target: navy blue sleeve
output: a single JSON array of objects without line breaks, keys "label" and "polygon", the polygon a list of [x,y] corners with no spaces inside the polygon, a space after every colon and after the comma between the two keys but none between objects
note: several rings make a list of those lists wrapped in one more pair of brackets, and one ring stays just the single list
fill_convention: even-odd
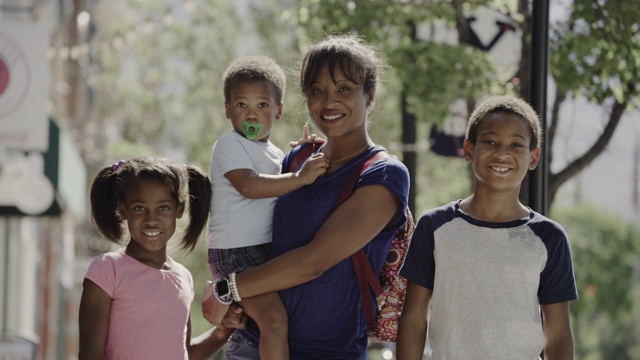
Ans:
[{"label": "navy blue sleeve", "polygon": [[406,257],[404,264],[400,271],[400,275],[409,281],[429,289],[433,289],[434,285],[435,270],[434,245],[434,231],[429,213],[425,213],[419,219],[414,232]]},{"label": "navy blue sleeve", "polygon": [[540,215],[541,220],[531,224],[531,228],[542,240],[547,250],[547,262],[540,276],[540,283],[538,291],[539,301],[541,305],[570,301],[578,299],[578,295],[575,280],[570,245],[565,230],[557,223]]},{"label": "navy blue sleeve", "polygon": [[[380,184],[388,188],[398,200],[402,209],[406,209],[408,203],[409,185],[409,174],[406,166],[395,157],[387,157],[373,163],[360,177],[355,186],[354,190],[362,186]],[[407,214],[403,211],[390,225],[391,228],[399,228],[405,222]]]},{"label": "navy blue sleeve", "polygon": [[290,169],[290,166],[293,160],[296,156],[301,150],[303,146],[299,145],[294,148],[287,154],[285,156],[282,163],[282,173],[286,173],[294,171],[298,169]]}]

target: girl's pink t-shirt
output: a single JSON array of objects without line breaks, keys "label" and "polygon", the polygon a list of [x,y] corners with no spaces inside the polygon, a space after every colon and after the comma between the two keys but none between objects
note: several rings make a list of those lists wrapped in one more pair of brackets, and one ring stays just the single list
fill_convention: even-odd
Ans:
[{"label": "girl's pink t-shirt", "polygon": [[85,276],[111,296],[112,300],[109,328],[105,353],[105,359],[188,359],[186,347],[187,324],[190,313],[190,306],[194,298],[194,289],[192,276],[185,267],[169,258],[171,270],[155,269],[141,263],[124,253],[124,248],[113,252],[102,254],[92,261]]}]

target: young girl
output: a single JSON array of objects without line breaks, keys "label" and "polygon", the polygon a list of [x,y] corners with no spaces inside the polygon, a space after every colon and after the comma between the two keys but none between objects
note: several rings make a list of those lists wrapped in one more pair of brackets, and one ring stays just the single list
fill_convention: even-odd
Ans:
[{"label": "young girl", "polygon": [[[125,248],[100,255],[92,261],[85,277],[79,315],[80,349],[78,359],[206,359],[222,347],[233,330],[216,328],[198,337],[198,341],[191,341],[190,306],[194,297],[193,279],[189,271],[167,255],[167,243],[175,232],[177,219],[181,218],[188,206],[188,225],[180,244],[182,249],[192,250],[208,219],[211,190],[208,177],[195,167],[175,164],[165,159],[139,157],[126,161],[121,161],[100,170],[93,181],[90,196],[92,220],[101,234],[111,242],[120,243],[125,239],[124,222],[128,228],[128,243]],[[244,315],[237,310],[237,319],[224,322],[241,328]]]}]

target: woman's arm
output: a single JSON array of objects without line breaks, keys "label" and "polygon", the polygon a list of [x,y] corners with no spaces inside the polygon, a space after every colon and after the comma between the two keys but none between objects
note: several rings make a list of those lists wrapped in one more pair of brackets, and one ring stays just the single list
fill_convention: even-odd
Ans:
[{"label": "woman's arm", "polygon": [[[359,188],[329,216],[310,243],[281,255],[259,266],[236,275],[236,284],[241,298],[245,298],[282,290],[310,281],[320,276],[323,272],[352,255],[363,247],[377,235],[402,211],[400,202],[388,188],[382,185],[367,185]],[[220,303],[211,296],[202,299],[202,312],[206,320],[215,325],[220,325],[230,306]]]},{"label": "woman's arm", "polygon": [[412,282],[408,282],[404,305],[399,322],[397,344],[397,360],[422,359],[427,335],[429,310],[432,296],[432,290],[416,284]]},{"label": "woman's arm", "polygon": [[[380,232],[402,211],[400,202],[388,188],[382,185],[368,185],[359,188],[330,215],[309,244],[290,251],[255,268],[250,269],[236,275],[236,282],[241,299],[286,289],[312,280],[320,276],[325,271],[350,256],[363,247]],[[230,307],[215,300],[211,295],[202,300],[203,315],[210,323],[219,325]]]},{"label": "woman's arm", "polygon": [[256,268],[239,273],[236,278],[240,297],[250,297],[289,288],[312,280],[320,276],[325,271],[350,256],[363,247],[389,224],[401,210],[400,202],[388,188],[382,185],[370,185],[359,188],[330,215],[309,244],[290,251]]},{"label": "woman's arm", "polygon": [[91,359],[91,360],[104,358],[108,330],[111,305],[112,299],[104,290],[90,280],[84,279],[83,288],[79,311],[79,360]]}]

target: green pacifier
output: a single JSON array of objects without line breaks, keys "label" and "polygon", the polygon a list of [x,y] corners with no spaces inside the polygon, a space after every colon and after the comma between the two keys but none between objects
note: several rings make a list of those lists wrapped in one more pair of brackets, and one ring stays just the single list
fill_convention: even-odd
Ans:
[{"label": "green pacifier", "polygon": [[247,122],[243,122],[241,128],[243,134],[246,138],[250,140],[254,140],[262,131],[263,129],[263,125],[259,123],[255,124],[252,124]]}]

